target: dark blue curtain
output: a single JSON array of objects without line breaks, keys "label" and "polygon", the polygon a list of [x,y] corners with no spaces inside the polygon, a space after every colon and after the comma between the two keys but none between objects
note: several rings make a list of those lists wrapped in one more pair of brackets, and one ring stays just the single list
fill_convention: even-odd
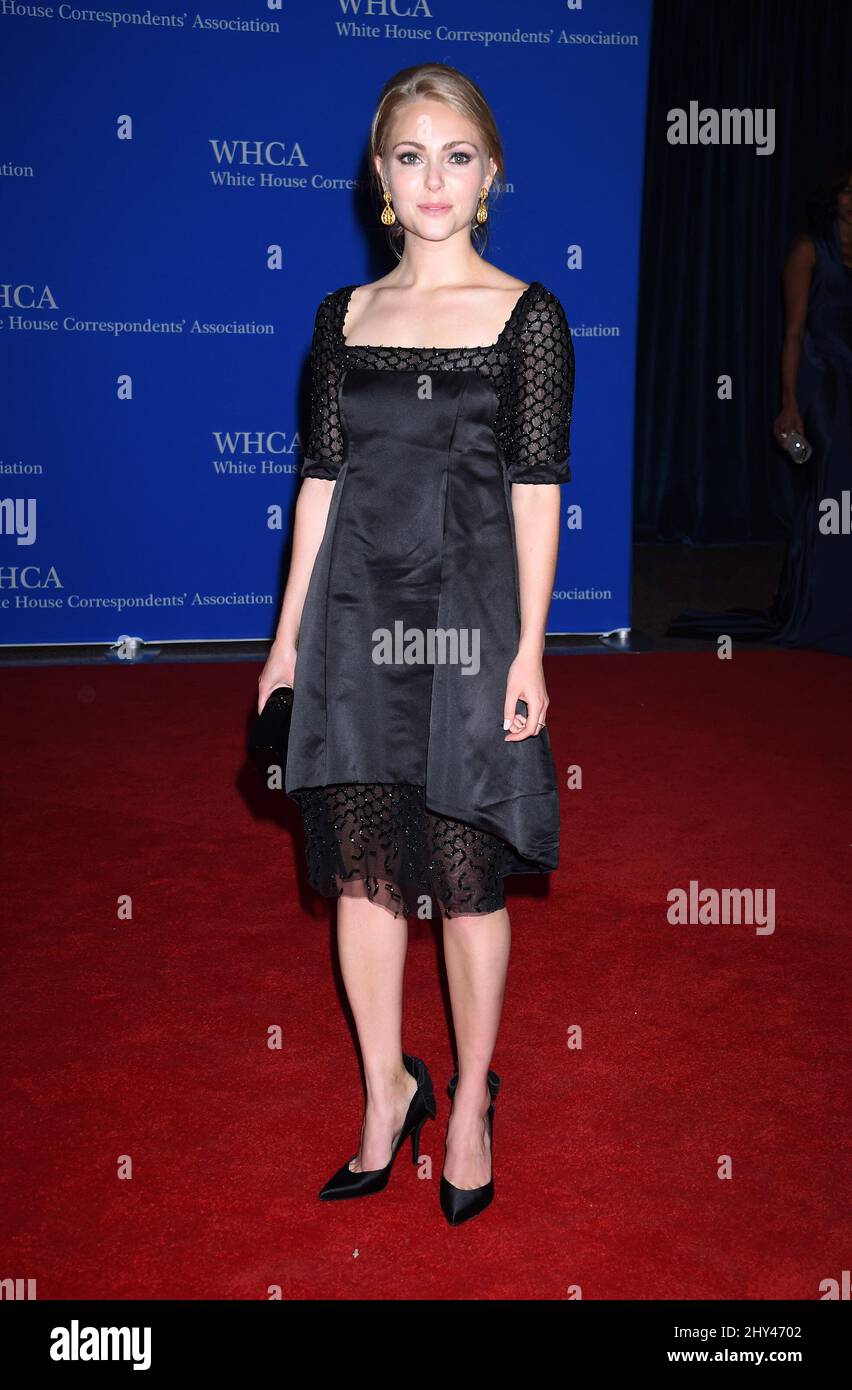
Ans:
[{"label": "dark blue curtain", "polygon": [[[791,468],[769,432],[780,405],[780,361],[784,327],[782,269],[794,234],[807,229],[809,198],[824,166],[852,145],[852,4],[847,0],[656,0],[650,66],[642,242],[637,382],[635,532],[637,540],[710,543],[783,539],[793,504]],[[688,107],[692,99],[702,108],[775,108],[775,150],[759,156],[753,146],[672,145],[667,140],[669,110]],[[717,400],[717,377],[733,376],[733,400]]]}]

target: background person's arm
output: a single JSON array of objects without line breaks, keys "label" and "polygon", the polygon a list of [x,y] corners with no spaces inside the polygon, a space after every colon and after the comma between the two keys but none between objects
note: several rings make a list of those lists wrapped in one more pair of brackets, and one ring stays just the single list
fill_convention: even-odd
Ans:
[{"label": "background person's arm", "polygon": [[815,250],[811,238],[803,234],[796,238],[784,267],[783,282],[785,313],[785,330],[781,361],[782,395],[781,409],[773,424],[773,433],[779,445],[784,446],[783,435],[793,431],[805,434],[797,399],[796,389],[802,342],[805,329],[810,286],[815,259]]}]

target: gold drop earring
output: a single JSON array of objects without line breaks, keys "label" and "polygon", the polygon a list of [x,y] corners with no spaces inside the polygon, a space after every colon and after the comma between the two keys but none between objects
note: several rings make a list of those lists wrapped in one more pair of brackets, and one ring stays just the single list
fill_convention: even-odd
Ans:
[{"label": "gold drop earring", "polygon": [[384,193],[384,199],[385,205],[381,213],[380,219],[383,225],[388,226],[393,225],[396,221],[395,213],[391,205],[391,194],[389,190],[385,188]]},{"label": "gold drop earring", "polygon": [[476,211],[476,222],[481,225],[488,219],[488,210],[485,204],[487,199],[488,191],[487,186],[482,186],[479,197],[480,201]]}]

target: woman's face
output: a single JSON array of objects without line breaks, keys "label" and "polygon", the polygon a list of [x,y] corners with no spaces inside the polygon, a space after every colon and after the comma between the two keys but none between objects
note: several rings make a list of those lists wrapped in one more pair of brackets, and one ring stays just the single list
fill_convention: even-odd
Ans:
[{"label": "woman's face", "polygon": [[837,195],[837,212],[839,219],[847,224],[852,224],[852,169],[847,175],[846,183]]},{"label": "woman's face", "polygon": [[467,231],[475,215],[481,187],[491,184],[497,166],[486,154],[477,127],[441,102],[431,99],[411,101],[399,111],[390,128],[384,158],[376,160],[376,166],[392,196],[393,209],[399,222],[406,231],[431,241],[441,241],[463,229]]}]

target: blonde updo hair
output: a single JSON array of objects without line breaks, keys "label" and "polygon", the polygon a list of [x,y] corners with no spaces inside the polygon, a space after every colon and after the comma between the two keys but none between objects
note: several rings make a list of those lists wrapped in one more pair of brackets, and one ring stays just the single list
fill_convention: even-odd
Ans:
[{"label": "blonde updo hair", "polygon": [[[413,100],[433,99],[442,102],[474,124],[481,136],[487,154],[497,166],[489,191],[488,206],[491,213],[492,200],[500,191],[505,175],[503,147],[492,111],[481,89],[468,77],[453,67],[438,63],[426,63],[402,69],[389,79],[382,89],[372,124],[369,145],[369,166],[371,178],[381,207],[383,203],[383,185],[375,164],[376,156],[384,158],[389,131],[400,108]],[[401,256],[400,244],[404,239],[404,230],[398,222],[387,229],[391,248],[397,257]],[[481,255],[487,238],[486,226],[471,220],[471,239]]]}]

